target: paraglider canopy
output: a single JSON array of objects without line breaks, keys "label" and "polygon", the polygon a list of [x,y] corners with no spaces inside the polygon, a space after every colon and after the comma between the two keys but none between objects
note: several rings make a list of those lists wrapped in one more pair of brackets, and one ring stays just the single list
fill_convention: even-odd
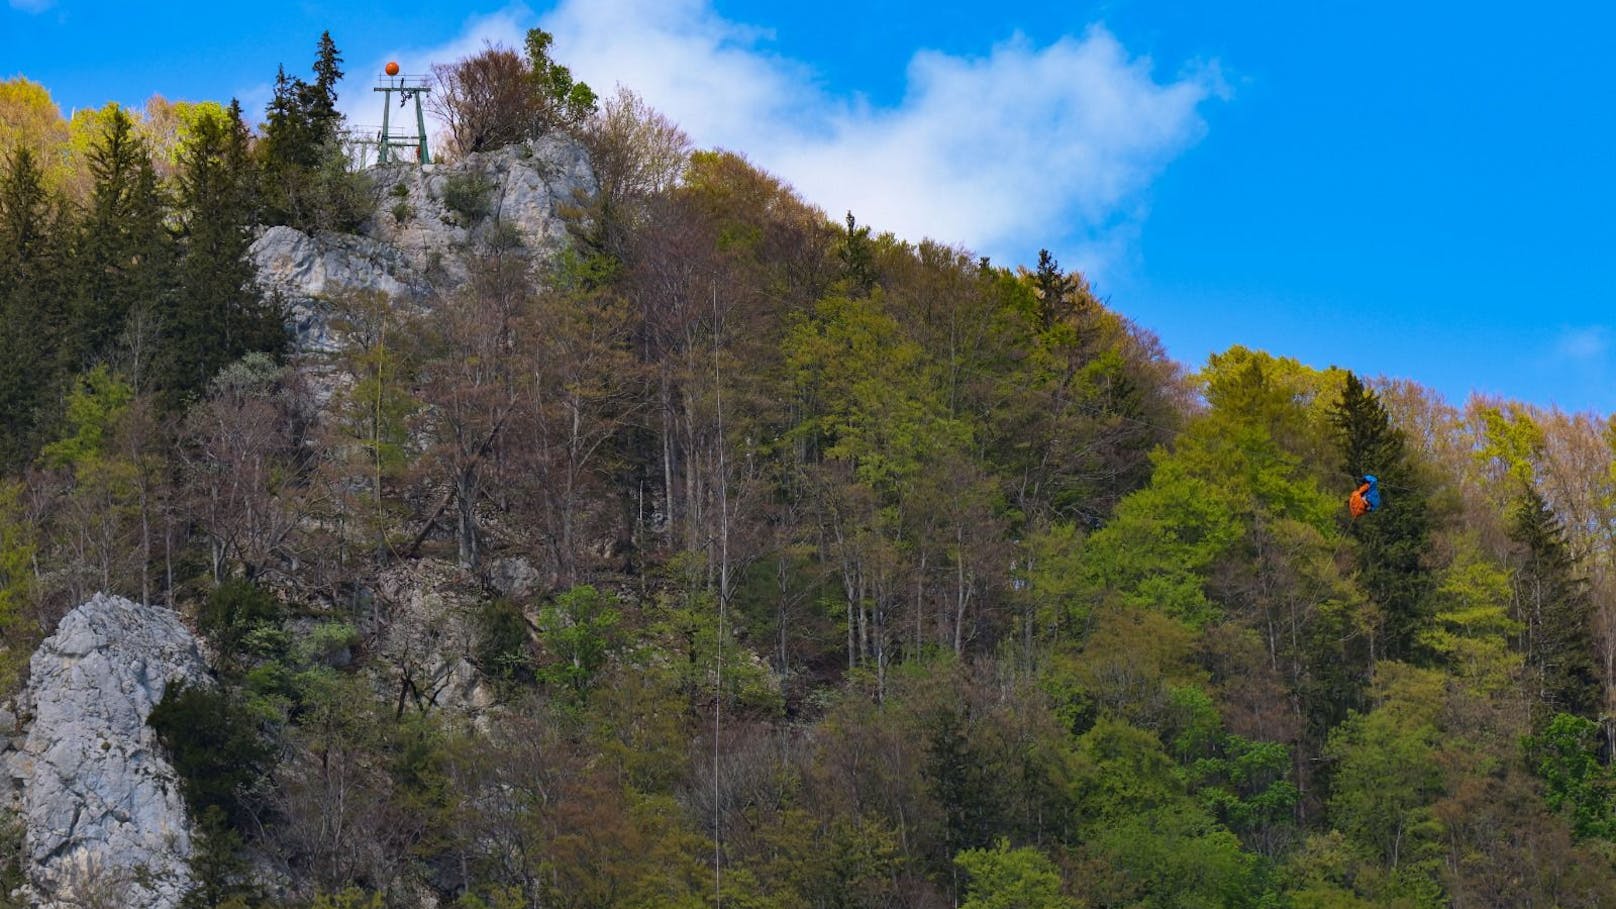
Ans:
[{"label": "paraglider canopy", "polygon": [[1369,487],[1364,497],[1368,504],[1370,511],[1374,511],[1379,509],[1381,505],[1381,495],[1378,483],[1378,478],[1373,475],[1366,475],[1363,477],[1364,483]]},{"label": "paraglider canopy", "polygon": [[1381,498],[1377,476],[1365,474],[1361,479],[1361,484],[1351,495],[1348,500],[1349,510],[1354,520],[1366,513],[1377,510],[1381,507]]}]

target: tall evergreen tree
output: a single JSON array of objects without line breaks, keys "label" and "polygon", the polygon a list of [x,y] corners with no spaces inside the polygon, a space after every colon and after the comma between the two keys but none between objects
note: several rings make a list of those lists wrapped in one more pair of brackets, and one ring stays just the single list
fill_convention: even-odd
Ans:
[{"label": "tall evergreen tree", "polygon": [[1431,575],[1421,560],[1430,536],[1430,518],[1426,483],[1409,461],[1404,432],[1393,425],[1378,396],[1349,371],[1340,400],[1329,416],[1337,432],[1342,467],[1354,483],[1367,473],[1378,476],[1383,493],[1382,509],[1353,522],[1351,531],[1358,544],[1358,579],[1364,590],[1381,611],[1381,631],[1376,656],[1401,660],[1413,656],[1417,634],[1428,621]]},{"label": "tall evergreen tree", "polygon": [[336,108],[337,95],[336,86],[344,74],[340,66],[342,58],[328,31],[324,31],[319,41],[313,70],[316,78],[313,83],[305,86],[305,107],[312,130],[315,143],[321,145],[335,142],[339,137],[341,115]]},{"label": "tall evergreen tree", "polygon": [[0,171],[0,464],[14,464],[28,460],[35,440],[40,408],[55,378],[55,351],[59,344],[63,310],[62,282],[65,228],[45,189],[43,174],[27,147],[18,145]]},{"label": "tall evergreen tree", "polygon": [[841,265],[843,278],[847,283],[850,293],[859,296],[868,296],[877,284],[871,230],[868,225],[859,225],[850,210],[845,217],[846,230],[837,249],[837,255]]},{"label": "tall evergreen tree", "polygon": [[88,209],[80,225],[73,277],[75,291],[68,350],[69,366],[75,369],[111,355],[120,339],[132,339],[130,372],[137,380],[152,351],[146,343],[166,314],[164,305],[172,282],[173,240],[165,223],[165,205],[147,145],[136,131],[132,118],[122,108],[114,108],[102,133],[88,153],[88,166],[94,181]]},{"label": "tall evergreen tree", "polygon": [[260,149],[266,161],[278,164],[311,166],[316,159],[313,150],[314,143],[303,105],[308,92],[307,83],[294,76],[289,76],[282,65],[277,72],[271,100],[266,109],[266,119]]},{"label": "tall evergreen tree", "polygon": [[179,296],[167,326],[162,379],[170,394],[178,397],[202,388],[221,367],[251,351],[278,352],[283,335],[279,314],[266,304],[254,281],[255,271],[248,257],[251,179],[246,130],[240,118],[240,106],[233,102],[227,119],[203,118],[180,155],[177,185],[182,255],[178,271]]},{"label": "tall evergreen tree", "polygon": [[1070,282],[1062,272],[1057,261],[1047,249],[1040,249],[1038,262],[1034,277],[1034,285],[1040,302],[1039,311],[1042,328],[1047,330],[1064,317],[1071,307],[1069,300]]},{"label": "tall evergreen tree", "polygon": [[341,144],[341,114],[336,108],[336,83],[342,76],[340,55],[328,32],[322,34],[314,66],[315,80],[311,83],[279,69],[262,136],[256,148],[262,219],[269,224],[287,224],[302,230],[352,230],[373,210],[375,200],[368,197],[368,182],[352,171]]},{"label": "tall evergreen tree", "polygon": [[1593,605],[1585,579],[1578,575],[1562,522],[1536,490],[1528,486],[1516,510],[1510,536],[1522,547],[1512,581],[1516,618],[1522,625],[1522,647],[1528,667],[1533,670],[1537,703],[1544,708],[1538,719],[1544,720],[1556,713],[1569,713],[1593,719],[1600,709],[1600,689],[1592,631]]}]

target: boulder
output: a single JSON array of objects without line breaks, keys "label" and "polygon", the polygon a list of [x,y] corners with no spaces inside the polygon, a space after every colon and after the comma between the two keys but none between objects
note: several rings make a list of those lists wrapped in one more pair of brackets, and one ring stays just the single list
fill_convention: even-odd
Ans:
[{"label": "boulder", "polygon": [[27,700],[33,717],[21,751],[11,756],[12,773],[22,781],[21,809],[30,906],[120,905],[141,909],[171,909],[190,886],[191,828],[176,775],[146,720],[169,686],[179,680],[204,684],[208,677],[194,639],[172,610],[99,594],[69,613],[31,659]]}]

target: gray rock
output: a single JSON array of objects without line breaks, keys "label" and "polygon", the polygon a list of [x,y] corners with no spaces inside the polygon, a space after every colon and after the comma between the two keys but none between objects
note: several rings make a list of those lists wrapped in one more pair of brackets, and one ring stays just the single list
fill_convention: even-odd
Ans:
[{"label": "gray rock", "polygon": [[529,559],[523,556],[513,556],[494,560],[488,571],[488,583],[503,596],[512,599],[525,599],[538,590],[543,580],[539,571],[534,567]]},{"label": "gray rock", "polygon": [[330,323],[333,300],[365,292],[376,292],[393,299],[420,300],[430,288],[416,275],[404,253],[392,245],[366,237],[340,234],[323,234],[316,238],[283,224],[266,229],[254,242],[249,250],[256,267],[260,286],[269,294],[278,296],[288,306],[288,316],[298,349],[307,352],[331,352],[339,348]]},{"label": "gray rock", "polygon": [[424,558],[413,563],[402,563],[384,570],[378,579],[378,593],[385,606],[386,618],[379,626],[374,648],[379,662],[393,678],[384,683],[384,690],[397,692],[408,677],[418,704],[473,714],[488,709],[495,701],[495,692],[472,663],[479,634],[479,601],[466,593],[465,577],[457,565]]},{"label": "gray rock", "polygon": [[71,612],[31,658],[28,698],[33,706],[33,720],[21,753],[12,756],[12,768],[23,781],[22,805],[30,905],[55,906],[104,904],[153,909],[175,907],[190,884],[191,830],[176,777],[146,720],[170,684],[179,679],[204,684],[207,673],[192,636],[173,611],[100,593]]},{"label": "gray rock", "polygon": [[[468,274],[467,254],[476,251],[492,234],[495,221],[513,228],[524,249],[538,259],[550,255],[566,241],[566,231],[559,209],[594,191],[596,182],[582,146],[571,138],[548,136],[531,142],[473,156],[450,165],[386,165],[372,169],[378,208],[357,235],[326,233],[313,236],[283,225],[262,230],[250,249],[261,287],[286,303],[297,350],[307,353],[330,353],[340,349],[341,340],[332,323],[332,304],[347,295],[375,291],[395,301],[418,305],[465,282]],[[488,215],[469,225],[443,202],[450,178],[480,173],[489,182]],[[405,218],[393,214],[401,202]]]}]

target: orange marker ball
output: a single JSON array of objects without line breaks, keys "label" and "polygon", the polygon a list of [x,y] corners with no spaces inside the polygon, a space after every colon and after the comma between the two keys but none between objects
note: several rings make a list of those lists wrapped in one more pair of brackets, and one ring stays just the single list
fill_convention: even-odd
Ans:
[{"label": "orange marker ball", "polygon": [[387,76],[394,76],[398,75],[400,68],[397,62],[391,61],[386,64],[385,69]]}]

